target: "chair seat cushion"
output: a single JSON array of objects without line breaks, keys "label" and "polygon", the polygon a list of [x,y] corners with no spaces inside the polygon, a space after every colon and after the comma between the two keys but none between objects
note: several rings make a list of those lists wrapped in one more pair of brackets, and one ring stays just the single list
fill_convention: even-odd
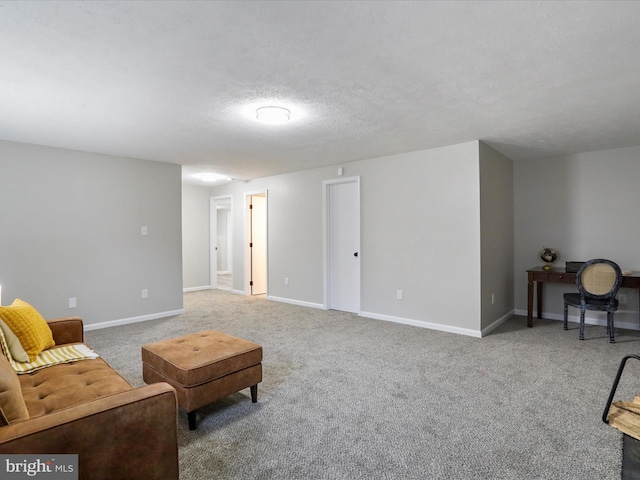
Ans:
[{"label": "chair seat cushion", "polygon": [[[601,310],[606,311],[609,307],[609,301],[605,299],[596,299],[590,298],[584,307],[589,310]],[[581,295],[578,293],[567,293],[563,295],[565,304],[574,306],[579,308],[581,300]],[[613,310],[617,310],[619,303],[617,299],[613,299]]]}]

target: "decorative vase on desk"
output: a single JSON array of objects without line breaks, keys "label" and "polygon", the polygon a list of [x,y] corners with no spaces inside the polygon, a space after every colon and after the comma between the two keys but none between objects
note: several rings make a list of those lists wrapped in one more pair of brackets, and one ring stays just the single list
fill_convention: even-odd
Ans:
[{"label": "decorative vase on desk", "polygon": [[552,248],[544,247],[538,252],[539,259],[546,264],[541,268],[544,270],[549,270],[553,268],[553,264],[558,260],[559,256],[559,252]]}]

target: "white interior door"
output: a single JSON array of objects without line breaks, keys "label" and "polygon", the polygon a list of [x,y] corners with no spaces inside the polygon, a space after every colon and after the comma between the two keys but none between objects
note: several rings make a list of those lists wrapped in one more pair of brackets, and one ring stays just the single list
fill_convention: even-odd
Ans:
[{"label": "white interior door", "polygon": [[251,220],[251,231],[250,244],[251,252],[250,256],[251,270],[251,275],[250,286],[252,295],[266,294],[267,288],[267,222],[266,195],[253,195],[251,198],[251,206],[250,210]]},{"label": "white interior door", "polygon": [[[230,196],[224,196],[211,198],[210,203],[210,284],[211,288],[218,288],[219,284],[218,275],[221,271],[228,275],[232,276],[233,272],[232,265],[232,233],[233,229],[232,216],[232,200]],[[225,281],[230,287],[232,280],[226,277]]]},{"label": "white interior door", "polygon": [[217,271],[218,275],[228,273],[229,269],[228,256],[228,229],[230,225],[228,221],[228,216],[229,212],[227,208],[221,207],[218,204],[217,219]]},{"label": "white interior door", "polygon": [[233,259],[232,256],[232,228],[233,226],[232,222],[231,211],[229,210],[226,215],[227,229],[227,247],[226,252],[227,262],[227,271],[231,274],[231,268]]},{"label": "white interior door", "polygon": [[327,245],[327,298],[328,308],[338,310],[356,313],[360,312],[360,219],[359,178],[326,184],[326,191],[327,203],[326,207]]},{"label": "white interior door", "polygon": [[211,197],[210,202],[210,250],[209,254],[210,264],[210,288],[215,289],[217,288],[217,264],[218,266],[217,257],[218,257],[217,252],[218,248],[217,243],[217,200]]}]

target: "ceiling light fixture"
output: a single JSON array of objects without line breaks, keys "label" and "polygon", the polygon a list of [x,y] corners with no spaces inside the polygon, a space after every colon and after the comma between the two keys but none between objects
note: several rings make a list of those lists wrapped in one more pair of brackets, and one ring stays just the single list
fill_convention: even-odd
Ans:
[{"label": "ceiling light fixture", "polygon": [[269,124],[281,124],[285,123],[289,121],[291,112],[287,109],[283,107],[275,106],[266,106],[256,109],[256,117],[258,121]]},{"label": "ceiling light fixture", "polygon": [[197,175],[197,176],[200,180],[208,183],[212,183],[220,181],[231,181],[232,179],[228,177],[221,175],[213,173],[202,173]]}]

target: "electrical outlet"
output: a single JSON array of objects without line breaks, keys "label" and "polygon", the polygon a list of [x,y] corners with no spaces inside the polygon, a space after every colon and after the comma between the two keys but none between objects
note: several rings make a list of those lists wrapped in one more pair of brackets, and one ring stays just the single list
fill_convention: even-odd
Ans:
[{"label": "electrical outlet", "polygon": [[397,300],[402,300],[403,298],[403,291],[401,290],[397,290],[397,292],[396,296]]},{"label": "electrical outlet", "polygon": [[68,300],[68,307],[71,308],[76,308],[77,306],[77,301],[75,297],[70,297]]},{"label": "electrical outlet", "polygon": [[284,280],[284,285],[287,286],[289,285],[289,281],[288,277],[285,277]]},{"label": "electrical outlet", "polygon": [[141,292],[141,297],[144,299],[148,298],[148,291],[147,289],[143,289]]},{"label": "electrical outlet", "polygon": [[626,294],[619,294],[617,297],[620,304],[627,304],[627,298]]}]

